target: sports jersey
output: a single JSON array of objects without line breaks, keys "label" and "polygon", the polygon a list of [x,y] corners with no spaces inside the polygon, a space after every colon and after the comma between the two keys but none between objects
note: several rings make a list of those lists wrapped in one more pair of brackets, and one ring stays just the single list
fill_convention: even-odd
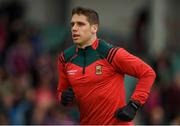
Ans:
[{"label": "sports jersey", "polygon": [[75,94],[80,113],[80,124],[104,124],[102,125],[111,124],[115,125],[118,124],[132,124],[132,122],[127,122],[119,120],[114,117],[114,114],[117,109],[122,107],[126,105],[126,101],[124,81],[125,74],[138,78],[138,83],[137,81],[136,87],[131,97],[132,100],[138,101],[142,104],[144,104],[150,92],[150,90],[155,78],[155,73],[150,66],[145,63],[140,59],[122,48],[115,47],[101,39],[97,39],[91,46],[88,46],[83,49],[82,48],[78,48],[74,45],[61,53],[58,60],[59,82],[57,90],[59,99],[61,98],[62,91],[69,86],[71,86]]}]

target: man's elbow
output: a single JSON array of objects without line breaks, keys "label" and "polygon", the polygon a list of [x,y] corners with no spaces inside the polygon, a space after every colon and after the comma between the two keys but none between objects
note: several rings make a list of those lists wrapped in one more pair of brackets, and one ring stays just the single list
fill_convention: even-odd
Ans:
[{"label": "man's elbow", "polygon": [[149,71],[149,75],[155,80],[156,76],[156,72],[151,68]]},{"label": "man's elbow", "polygon": [[150,79],[151,77],[151,80],[155,80],[156,76],[156,72],[150,67],[147,67],[149,68],[145,70],[147,71],[143,71],[145,72],[141,75],[145,78],[149,78]]}]

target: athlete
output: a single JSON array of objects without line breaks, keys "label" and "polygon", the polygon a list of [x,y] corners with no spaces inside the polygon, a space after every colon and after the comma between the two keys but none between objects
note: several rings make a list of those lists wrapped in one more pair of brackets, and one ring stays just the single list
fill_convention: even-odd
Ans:
[{"label": "athlete", "polygon": [[[74,45],[61,53],[58,59],[58,65],[59,81],[57,89],[58,95],[58,99],[63,106],[67,106],[71,104],[76,100],[80,113],[80,124],[92,125],[94,124],[98,125],[99,124],[104,125],[108,124],[112,125],[133,124],[132,120],[133,120],[135,116],[137,111],[146,101],[149,95],[151,87],[154,82],[156,74],[151,67],[144,62],[139,58],[131,54],[124,49],[119,47],[115,47],[107,42],[101,39],[97,39],[97,33],[99,26],[99,18],[97,12],[91,9],[80,7],[72,9],[71,26],[72,37]],[[134,91],[128,103],[126,103],[124,80],[125,74],[127,74],[137,78],[138,80]]]}]

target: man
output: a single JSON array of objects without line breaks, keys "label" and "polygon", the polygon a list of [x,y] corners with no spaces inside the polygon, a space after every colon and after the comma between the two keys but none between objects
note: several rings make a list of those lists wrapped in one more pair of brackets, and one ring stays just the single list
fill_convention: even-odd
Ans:
[{"label": "man", "polygon": [[[73,103],[74,99],[76,99],[80,112],[80,124],[123,124],[132,124],[132,120],[133,120],[139,107],[144,104],[150,92],[150,90],[155,78],[155,73],[151,67],[135,56],[127,52],[125,49],[121,48],[114,47],[103,40],[97,38],[97,33],[99,25],[99,20],[97,12],[93,10],[81,7],[77,7],[72,10],[71,26],[72,38],[75,44],[67,50],[63,51],[59,57],[58,62],[59,82],[57,90],[58,90],[58,97],[61,103],[66,106]],[[126,100],[124,82],[124,78],[125,74],[133,76],[139,79],[136,85],[136,87],[128,103],[126,104]]]}]

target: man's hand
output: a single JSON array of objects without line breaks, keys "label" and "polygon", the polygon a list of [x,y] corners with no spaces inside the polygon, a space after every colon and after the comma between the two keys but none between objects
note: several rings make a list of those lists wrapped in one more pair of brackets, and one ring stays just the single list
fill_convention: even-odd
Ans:
[{"label": "man's hand", "polygon": [[73,103],[74,97],[74,93],[72,89],[73,88],[69,88],[67,89],[62,92],[61,99],[61,104],[65,106],[69,105],[69,104]]},{"label": "man's hand", "polygon": [[115,115],[116,118],[123,121],[132,121],[134,118],[138,109],[139,109],[140,105],[140,104],[135,103],[137,102],[130,101],[127,105],[122,108],[118,108],[120,109],[116,110]]}]

